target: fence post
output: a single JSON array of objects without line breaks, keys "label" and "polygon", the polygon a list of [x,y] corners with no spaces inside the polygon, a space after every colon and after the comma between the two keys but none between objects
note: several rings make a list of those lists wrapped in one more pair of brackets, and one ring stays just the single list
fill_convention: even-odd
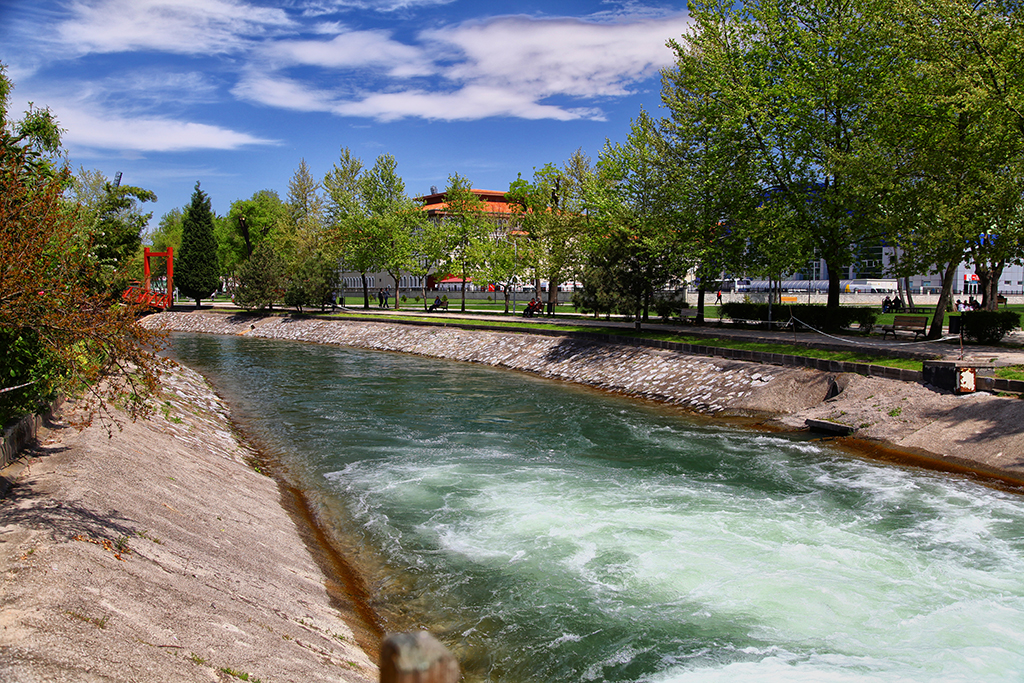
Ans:
[{"label": "fence post", "polygon": [[413,633],[399,633],[388,636],[381,645],[380,656],[380,683],[457,683],[460,677],[459,665],[453,655],[435,638],[426,631],[420,631]]}]

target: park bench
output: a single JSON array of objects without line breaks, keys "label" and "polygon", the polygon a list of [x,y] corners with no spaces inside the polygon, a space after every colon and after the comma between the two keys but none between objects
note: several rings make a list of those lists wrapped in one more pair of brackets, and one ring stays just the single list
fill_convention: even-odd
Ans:
[{"label": "park bench", "polygon": [[890,332],[896,339],[896,332],[913,332],[916,340],[920,335],[926,335],[929,321],[928,316],[896,315],[892,324],[882,326],[884,340]]},{"label": "park bench", "polygon": [[681,324],[694,324],[698,315],[698,309],[681,309],[679,317]]}]

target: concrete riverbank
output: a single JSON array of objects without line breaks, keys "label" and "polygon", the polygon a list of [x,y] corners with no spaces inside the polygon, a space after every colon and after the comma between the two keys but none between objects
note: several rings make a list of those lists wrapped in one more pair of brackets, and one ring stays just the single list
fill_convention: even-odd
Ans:
[{"label": "concrete riverbank", "polygon": [[379,636],[362,587],[317,531],[299,493],[261,473],[255,456],[231,431],[227,410],[202,377],[182,367],[164,374],[164,394],[151,421],[123,422],[109,434],[100,423],[79,432],[58,422],[45,428],[42,442],[2,473],[13,486],[0,503],[0,680],[6,683],[142,681],[188,682],[242,680],[363,683],[378,680],[375,657]]}]

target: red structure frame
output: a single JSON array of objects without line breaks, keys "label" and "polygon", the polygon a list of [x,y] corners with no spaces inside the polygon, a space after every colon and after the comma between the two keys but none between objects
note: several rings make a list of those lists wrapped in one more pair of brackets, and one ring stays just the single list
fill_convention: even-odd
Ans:
[{"label": "red structure frame", "polygon": [[[173,248],[169,246],[166,252],[151,252],[147,246],[144,250],[144,279],[141,286],[132,286],[121,295],[127,301],[163,309],[173,307]],[[153,292],[151,288],[151,274],[150,257],[166,257],[167,284],[165,293]]]}]

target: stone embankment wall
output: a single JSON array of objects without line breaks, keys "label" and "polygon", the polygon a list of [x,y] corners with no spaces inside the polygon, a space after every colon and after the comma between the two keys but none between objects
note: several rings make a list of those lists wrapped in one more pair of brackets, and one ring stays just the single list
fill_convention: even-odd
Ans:
[{"label": "stone embankment wall", "polygon": [[676,351],[539,335],[439,327],[412,326],[383,322],[345,321],[284,317],[263,317],[196,312],[165,312],[148,317],[144,324],[152,328],[203,333],[247,335],[264,338],[337,345],[414,354],[513,369],[642,398],[679,405],[690,410],[711,414],[754,415],[790,413],[819,403],[825,398],[833,377],[827,373],[803,368],[785,368],[734,360],[696,356]]}]

